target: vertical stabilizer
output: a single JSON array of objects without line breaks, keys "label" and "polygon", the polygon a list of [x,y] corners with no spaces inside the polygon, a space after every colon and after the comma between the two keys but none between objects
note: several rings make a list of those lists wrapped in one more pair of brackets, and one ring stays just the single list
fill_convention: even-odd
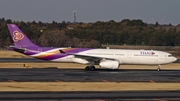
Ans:
[{"label": "vertical stabilizer", "polygon": [[14,43],[15,47],[40,47],[31,42],[25,34],[14,24],[7,24],[11,37]]}]

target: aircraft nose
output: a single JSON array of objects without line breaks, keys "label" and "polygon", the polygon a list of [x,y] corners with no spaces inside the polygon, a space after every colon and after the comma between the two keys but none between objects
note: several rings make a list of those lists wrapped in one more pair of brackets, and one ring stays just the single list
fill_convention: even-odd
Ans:
[{"label": "aircraft nose", "polygon": [[178,60],[176,59],[178,58],[174,57],[174,62]]},{"label": "aircraft nose", "polygon": [[175,57],[173,57],[172,62],[178,61],[177,60],[177,58]]}]

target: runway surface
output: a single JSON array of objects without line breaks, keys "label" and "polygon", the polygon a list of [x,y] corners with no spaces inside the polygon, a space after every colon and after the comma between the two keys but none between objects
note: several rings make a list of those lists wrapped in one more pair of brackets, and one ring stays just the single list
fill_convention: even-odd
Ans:
[{"label": "runway surface", "polygon": [[[172,71],[174,70],[166,71],[161,71],[159,72],[155,70],[102,70],[100,69],[96,71],[85,71],[82,69],[68,69],[46,68],[42,69],[36,68],[23,69],[7,68],[1,68],[0,71],[0,82],[11,81],[9,82],[16,81],[26,82],[30,81],[34,82],[39,81],[45,82],[52,81],[72,81],[89,82],[100,81],[105,82],[110,81],[117,82],[130,81],[141,82],[139,81],[146,82],[152,82],[150,81],[157,82],[180,82],[180,71]],[[5,101],[57,101],[61,100],[66,101],[73,100],[77,101],[81,100],[86,101],[103,101],[101,100],[110,101],[120,100],[127,101],[179,101],[180,99],[180,91],[124,91],[92,92],[48,92],[44,91],[46,92],[0,92],[0,100]]]},{"label": "runway surface", "polygon": [[180,95],[179,97],[180,91],[142,91],[134,91],[124,92],[126,91],[120,92],[113,91],[111,92],[7,92],[9,93],[4,92],[0,92],[0,100],[7,101],[11,100],[16,101],[57,101],[61,100],[66,101],[64,100],[70,101],[74,100],[77,101],[81,100],[82,101],[123,101],[121,100],[126,101],[179,101],[180,99]]},{"label": "runway surface", "polygon": [[48,68],[24,68],[26,69],[20,68],[0,68],[0,82],[10,81],[14,80],[13,81],[29,82],[43,81],[41,82],[56,81],[69,81],[74,82],[72,81],[81,82],[93,82],[97,81],[99,82],[103,81],[118,82],[147,82],[151,81],[156,82],[180,82],[180,71],[176,70],[163,70],[159,72],[155,70],[126,70],[122,69],[116,70],[107,70],[99,69],[95,71],[86,71],[83,69],[68,69]]}]

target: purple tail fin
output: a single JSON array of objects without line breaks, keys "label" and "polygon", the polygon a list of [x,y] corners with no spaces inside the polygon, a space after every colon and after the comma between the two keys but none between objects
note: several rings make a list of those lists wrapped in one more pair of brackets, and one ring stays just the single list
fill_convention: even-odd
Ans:
[{"label": "purple tail fin", "polygon": [[31,42],[25,34],[14,24],[7,24],[9,31],[14,43],[15,47],[40,47]]}]

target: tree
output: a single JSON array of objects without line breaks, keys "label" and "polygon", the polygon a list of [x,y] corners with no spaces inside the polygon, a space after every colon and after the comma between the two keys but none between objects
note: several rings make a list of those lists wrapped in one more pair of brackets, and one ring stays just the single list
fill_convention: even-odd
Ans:
[{"label": "tree", "polygon": [[102,45],[96,40],[90,40],[92,41],[88,41],[85,46],[85,47],[90,48],[98,48]]}]

